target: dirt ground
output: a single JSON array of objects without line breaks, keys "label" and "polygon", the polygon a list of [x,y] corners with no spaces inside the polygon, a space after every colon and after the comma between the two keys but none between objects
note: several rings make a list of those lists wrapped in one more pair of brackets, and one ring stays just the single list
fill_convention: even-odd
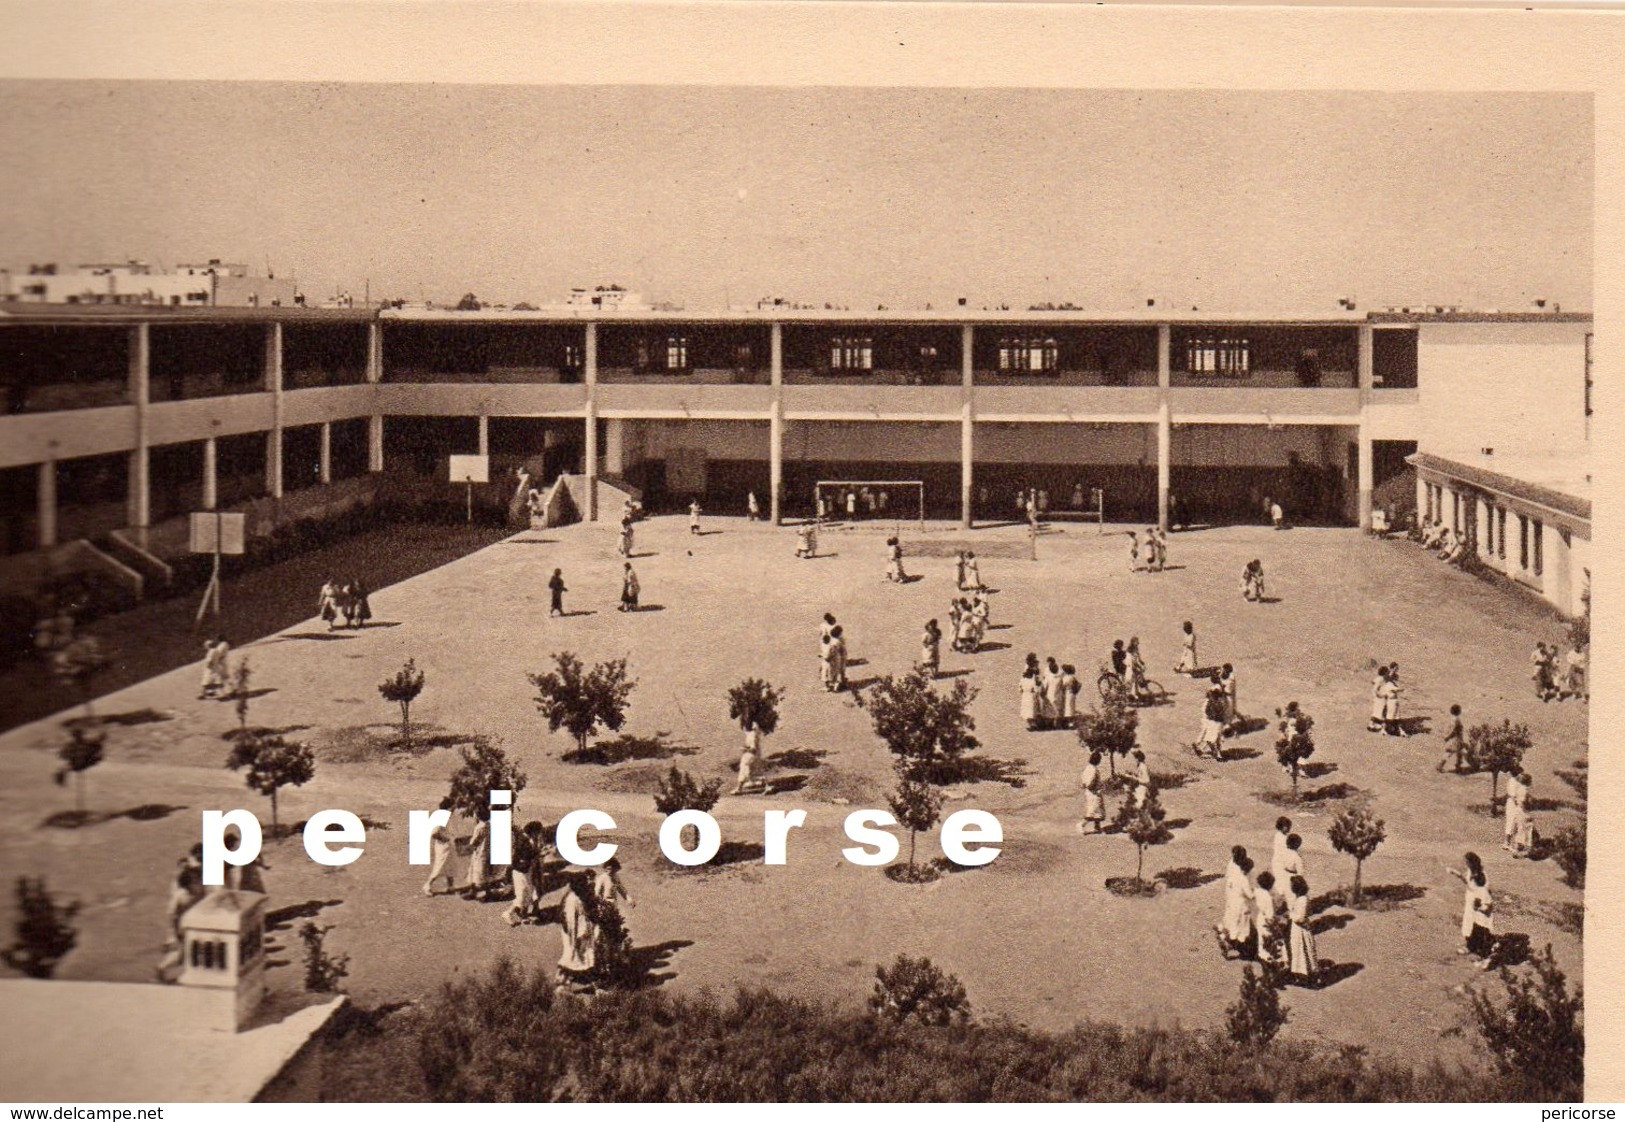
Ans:
[{"label": "dirt ground", "polygon": [[[1210,926],[1219,918],[1228,848],[1239,842],[1267,863],[1275,816],[1294,818],[1314,894],[1348,882],[1354,863],[1331,849],[1325,828],[1342,795],[1369,794],[1389,836],[1365,868],[1366,885],[1412,886],[1390,911],[1330,908],[1319,917],[1319,955],[1337,964],[1331,986],[1288,992],[1288,1036],[1356,1044],[1418,1061],[1472,1053],[1464,988],[1485,978],[1456,953],[1462,890],[1444,870],[1470,848],[1485,856],[1502,931],[1552,946],[1572,979],[1579,981],[1581,893],[1564,885],[1553,861],[1516,861],[1499,849],[1500,823],[1486,813],[1490,780],[1435,772],[1452,701],[1471,723],[1507,717],[1530,724],[1536,744],[1527,761],[1546,836],[1584,814],[1583,796],[1556,773],[1584,774],[1587,711],[1581,702],[1544,705],[1531,695],[1527,653],[1563,628],[1543,606],[1445,567],[1413,545],[1329,529],[1224,528],[1172,535],[1169,572],[1129,574],[1125,537],[1072,525],[1040,538],[1037,560],[989,556],[981,572],[995,588],[988,651],[943,655],[943,669],[970,681],[988,779],[951,790],[948,808],[981,807],[1001,818],[1006,848],[994,863],[915,888],[842,860],[842,820],[853,808],[885,806],[891,763],[855,696],[826,694],[818,685],[818,618],[830,610],[846,627],[856,684],[909,667],[926,618],[946,620],[954,563],[944,555],[911,560],[916,582],[887,584],[880,527],[825,533],[819,559],[794,561],[794,531],[716,518],[695,538],[680,517],[640,525],[636,557],[645,611],[617,613],[620,563],[609,523],[522,534],[375,593],[376,627],[331,633],[312,619],[241,648],[254,670],[251,722],[310,740],[318,755],[317,778],[280,799],[284,823],[330,806],[363,813],[371,825],[365,857],[341,870],[314,865],[294,837],[267,845],[272,908],[279,913],[271,985],[289,994],[301,985],[295,924],[304,915],[332,925],[329,948],[351,956],[348,990],[362,1003],[407,1001],[503,955],[549,965],[560,953],[557,927],[507,928],[496,905],[421,896],[422,869],[406,865],[406,810],[436,805],[463,739],[496,736],[528,775],[517,820],[591,806],[613,814],[632,901],[627,921],[657,980],[683,990],[748,983],[855,1004],[871,989],[874,965],[903,952],[926,955],[964,980],[976,1012],[1054,1029],[1085,1019],[1216,1027],[1235,995],[1241,967],[1220,961]],[[0,868],[6,877],[45,874],[53,890],[82,902],[79,943],[58,976],[146,981],[160,953],[167,877],[206,809],[269,808],[223,765],[232,706],[198,700],[195,663],[106,697],[110,759],[87,775],[88,803],[101,820],[73,830],[43,824],[72,798],[52,783],[60,715],[0,735]],[[1026,733],[1018,720],[1017,677],[1027,651],[1077,664],[1087,700],[1112,639],[1137,634],[1172,703],[1142,711],[1140,739],[1155,772],[1175,777],[1162,792],[1175,839],[1147,853],[1147,874],[1172,870],[1175,886],[1151,899],[1118,898],[1103,881],[1135,870],[1134,846],[1124,837],[1078,835],[1080,750],[1072,732]],[[788,687],[781,726],[765,748],[784,793],[723,799],[714,813],[746,859],[700,873],[676,868],[658,854],[652,786],[672,761],[701,777],[732,776],[741,736],[727,718],[725,690],[750,675]],[[564,763],[569,737],[547,732],[525,677],[565,649],[590,660],[624,656],[637,680],[626,731],[667,737],[670,756],[609,765]],[[1195,621],[1202,663],[1237,666],[1241,712],[1262,718],[1293,699],[1316,718],[1313,797],[1286,811],[1263,798],[1287,787],[1273,752],[1273,724],[1236,741],[1241,759],[1214,765],[1185,749],[1200,727],[1200,689],[1173,673],[1182,619]],[[1407,712],[1433,731],[1400,741],[1365,732],[1373,665],[1400,662]],[[411,656],[428,677],[413,714],[420,750],[389,750],[398,714],[376,685]],[[765,808],[806,808],[782,868],[751,858]],[[941,526],[931,540],[1018,556],[1026,539],[1016,527],[963,534]],[[1238,573],[1250,557],[1263,560],[1273,603],[1243,603]],[[570,616],[548,619],[546,579],[562,567]],[[5,894],[0,923],[9,932],[14,901]],[[938,854],[935,837],[920,837],[922,858]]]}]

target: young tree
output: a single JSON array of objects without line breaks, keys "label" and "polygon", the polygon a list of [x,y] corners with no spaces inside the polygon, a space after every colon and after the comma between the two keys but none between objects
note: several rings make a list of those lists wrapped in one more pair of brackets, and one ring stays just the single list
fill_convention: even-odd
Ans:
[{"label": "young tree", "polygon": [[1118,830],[1127,835],[1137,848],[1136,884],[1143,885],[1143,862],[1145,851],[1150,847],[1165,844],[1172,840],[1173,834],[1165,824],[1166,813],[1155,790],[1150,790],[1141,806],[1129,799],[1119,807],[1114,823]]},{"label": "young tree", "polygon": [[973,731],[976,723],[968,708],[977,692],[962,679],[955,679],[948,693],[938,693],[923,674],[917,671],[900,676],[886,676],[872,687],[866,702],[876,734],[898,759],[898,765],[912,778],[928,778],[939,765],[954,763],[963,752],[979,746]]},{"label": "young tree", "polygon": [[943,800],[940,792],[928,783],[910,777],[906,769],[899,767],[899,782],[893,793],[888,796],[888,805],[899,822],[909,830],[908,868],[912,874],[915,870],[916,838],[918,832],[931,829],[940,818]]},{"label": "young tree", "polygon": [[112,658],[101,642],[93,636],[80,636],[70,640],[52,653],[51,660],[51,672],[61,683],[78,694],[84,707],[86,719],[93,717],[91,682],[111,666]]},{"label": "young tree", "polygon": [[764,736],[771,735],[776,730],[779,718],[778,707],[783,698],[785,690],[781,687],[774,687],[764,680],[749,677],[728,691],[729,717],[739,722],[741,729],[748,729],[754,725]]},{"label": "young tree", "polygon": [[890,968],[876,966],[876,984],[867,1004],[873,1013],[897,1021],[916,1020],[927,1025],[942,1026],[967,1020],[971,1011],[966,989],[957,977],[942,970],[927,957],[914,958],[900,953]]},{"label": "young tree", "polygon": [[[673,765],[661,780],[654,794],[654,800],[657,812],[666,815],[689,809],[709,812],[719,800],[723,781],[715,779],[700,783],[689,774]],[[681,832],[684,845],[692,850],[698,843],[698,829],[694,826],[684,826]]]},{"label": "young tree", "polygon": [[409,658],[402,668],[379,684],[378,689],[383,699],[400,705],[402,724],[402,743],[410,746],[410,725],[409,721],[410,707],[423,690],[426,675],[415,667],[415,661]]},{"label": "young tree", "polygon": [[626,676],[626,660],[617,659],[598,664],[588,673],[581,661],[568,651],[554,655],[555,669],[544,674],[528,674],[527,679],[539,691],[534,703],[547,719],[550,733],[564,728],[576,739],[578,753],[586,751],[588,739],[599,726],[615,732],[622,728],[630,694],[637,683]]},{"label": "young tree", "polygon": [[298,934],[304,947],[305,987],[310,993],[339,993],[341,980],[348,974],[349,954],[332,955],[325,948],[325,937],[333,925],[318,925],[312,920],[307,920],[299,927]]},{"label": "young tree", "polygon": [[1279,735],[1275,745],[1279,764],[1288,771],[1291,778],[1293,798],[1297,797],[1300,772],[1303,764],[1313,753],[1315,748],[1312,732],[1314,721],[1307,713],[1301,711],[1287,712],[1277,709],[1277,716],[1281,718],[1278,727]]},{"label": "young tree", "polygon": [[278,792],[284,786],[301,786],[314,777],[314,756],[308,745],[287,739],[279,735],[258,735],[250,733],[236,739],[228,756],[227,765],[232,770],[246,769],[245,782],[251,789],[270,798],[274,833],[278,827]]},{"label": "young tree", "polygon": [[1226,1008],[1229,1038],[1240,1045],[1260,1048],[1268,1044],[1289,1019],[1289,1009],[1281,1004],[1273,968],[1266,965],[1255,974],[1252,964],[1246,964],[1244,970],[1237,1001]]},{"label": "young tree", "polygon": [[1548,945],[1532,957],[1533,975],[1504,968],[1499,971],[1507,999],[1504,1006],[1477,989],[1470,992],[1474,1022],[1500,1074],[1526,1092],[1518,1097],[1536,1101],[1555,1101],[1581,1098],[1584,1080],[1583,987],[1576,986],[1571,993]]},{"label": "young tree", "polygon": [[239,722],[238,735],[246,735],[250,699],[250,685],[252,673],[248,658],[242,657],[238,662],[232,674],[232,691],[235,712]]},{"label": "young tree", "polygon": [[1327,835],[1335,850],[1346,853],[1355,859],[1356,864],[1351,903],[1357,906],[1361,901],[1363,861],[1369,858],[1386,838],[1384,821],[1374,817],[1369,806],[1362,802],[1347,806],[1338,813],[1330,825]]},{"label": "young tree", "polygon": [[1501,773],[1516,773],[1521,767],[1523,755],[1533,745],[1528,726],[1523,724],[1513,725],[1509,719],[1503,719],[1499,726],[1487,723],[1473,726],[1468,733],[1468,758],[1474,770],[1490,772],[1492,783],[1489,811],[1492,816],[1497,812],[1498,778]]},{"label": "young tree", "polygon": [[481,737],[460,749],[462,763],[452,776],[446,806],[480,821],[488,821],[490,814],[490,790],[509,790],[516,796],[526,785],[526,776],[511,762],[498,744],[487,738]]},{"label": "young tree", "polygon": [[1116,777],[1115,760],[1119,755],[1126,757],[1135,747],[1137,739],[1138,713],[1128,704],[1126,691],[1114,688],[1104,700],[1099,710],[1079,714],[1076,723],[1077,737],[1087,752],[1099,752],[1107,758],[1111,776]]},{"label": "young tree", "polygon": [[17,906],[13,942],[0,955],[8,965],[29,977],[40,979],[50,978],[59,962],[76,945],[77,935],[71,922],[79,907],[78,903],[58,904],[48,891],[43,878],[19,877],[16,883]]},{"label": "young tree", "polygon": [[69,728],[69,738],[60,748],[58,754],[65,766],[54,774],[54,781],[59,785],[65,785],[67,778],[71,773],[75,778],[75,793],[76,811],[82,816],[84,812],[84,772],[103,761],[105,735],[99,732],[92,732],[77,724]]}]

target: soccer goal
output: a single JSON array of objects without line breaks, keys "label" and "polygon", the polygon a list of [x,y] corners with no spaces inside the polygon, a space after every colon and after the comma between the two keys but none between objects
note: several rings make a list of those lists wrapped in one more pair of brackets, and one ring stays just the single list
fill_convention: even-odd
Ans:
[{"label": "soccer goal", "polygon": [[830,480],[815,482],[815,509],[820,519],[842,521],[886,520],[901,521],[915,520],[923,530],[925,519],[925,497],[923,480]]}]

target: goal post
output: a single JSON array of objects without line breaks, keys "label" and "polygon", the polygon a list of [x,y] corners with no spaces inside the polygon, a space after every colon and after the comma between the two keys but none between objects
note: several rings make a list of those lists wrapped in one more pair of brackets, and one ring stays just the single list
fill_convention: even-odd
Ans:
[{"label": "goal post", "polygon": [[915,520],[923,531],[925,522],[925,493],[923,480],[820,480],[815,483],[814,508],[820,519],[844,521]]}]

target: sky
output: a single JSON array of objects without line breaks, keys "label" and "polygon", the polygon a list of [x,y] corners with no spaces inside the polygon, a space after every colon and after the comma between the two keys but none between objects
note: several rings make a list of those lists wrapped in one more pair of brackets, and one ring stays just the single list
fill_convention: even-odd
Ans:
[{"label": "sky", "polygon": [[205,82],[1,81],[0,94],[0,265],[141,258],[162,265],[221,257],[296,278],[312,301],[342,289],[379,298],[555,302],[573,285],[617,284],[698,310],[771,297],[856,308],[1062,303],[1103,310],[1158,306],[1300,315],[1352,296],[1362,308],[1417,302],[1515,310],[1540,297],[1577,310],[1592,306],[1593,106],[1590,95],[606,86],[492,86]]}]

